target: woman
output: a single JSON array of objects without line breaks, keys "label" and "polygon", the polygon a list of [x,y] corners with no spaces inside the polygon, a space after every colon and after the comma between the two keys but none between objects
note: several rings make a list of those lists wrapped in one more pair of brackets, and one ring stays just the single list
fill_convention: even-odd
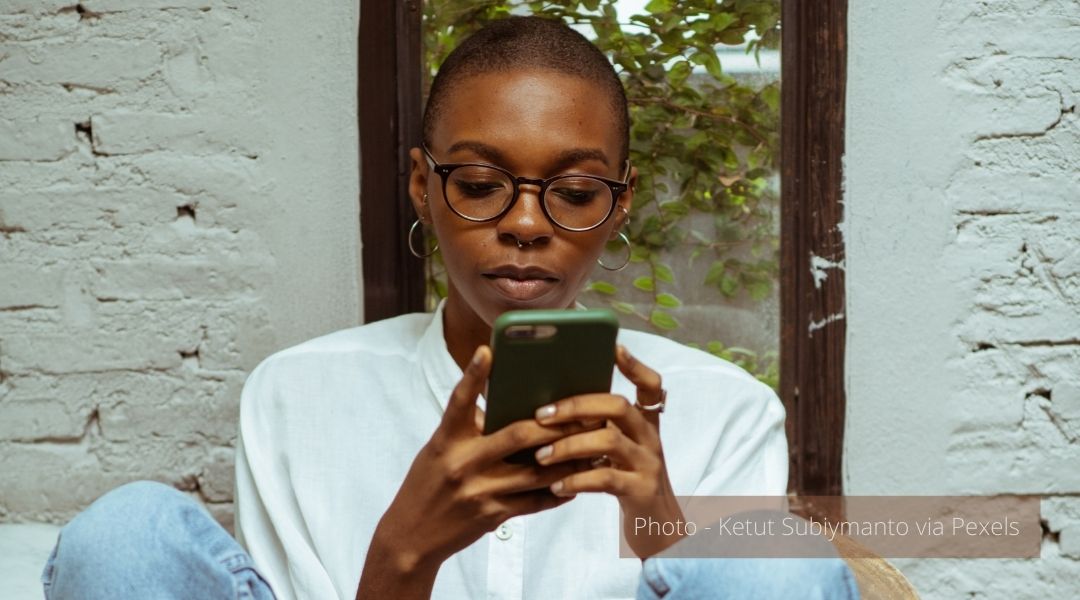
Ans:
[{"label": "woman", "polygon": [[[636,516],[672,523],[683,518],[675,495],[784,494],[787,477],[782,407],[770,389],[724,361],[649,334],[621,331],[613,393],[567,397],[496,433],[482,436],[483,389],[492,359],[488,343],[494,318],[510,308],[571,308],[598,258],[628,220],[637,173],[627,160],[629,126],[624,91],[610,64],[593,45],[558,21],[513,17],[491,24],[455,49],[434,81],[425,114],[423,147],[411,149],[410,196],[421,226],[433,230],[449,275],[448,297],[433,314],[408,315],[324,336],[271,356],[252,373],[243,391],[237,461],[237,529],[244,551],[175,493],[150,484],[127,486],[105,497],[67,527],[45,573],[56,598],[95,586],[150,580],[161,597],[230,597],[234,584],[255,597],[300,598],[581,598],[656,597],[846,597],[854,590],[841,561],[644,561],[618,557],[618,535]],[[150,567],[116,569],[117,557],[97,562],[74,548],[116,528],[117,514],[143,511],[148,503],[165,532],[125,533],[118,544]],[[678,539],[657,537],[630,542],[636,556],[646,559]],[[537,468],[505,463],[501,457],[537,445]],[[88,583],[91,570],[102,583]]]}]

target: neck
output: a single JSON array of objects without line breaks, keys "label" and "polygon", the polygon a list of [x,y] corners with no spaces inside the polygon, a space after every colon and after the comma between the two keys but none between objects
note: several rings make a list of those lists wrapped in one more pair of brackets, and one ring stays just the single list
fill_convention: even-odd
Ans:
[{"label": "neck", "polygon": [[448,351],[455,362],[463,371],[478,347],[490,343],[491,327],[465,302],[451,285],[443,312],[443,329]]}]

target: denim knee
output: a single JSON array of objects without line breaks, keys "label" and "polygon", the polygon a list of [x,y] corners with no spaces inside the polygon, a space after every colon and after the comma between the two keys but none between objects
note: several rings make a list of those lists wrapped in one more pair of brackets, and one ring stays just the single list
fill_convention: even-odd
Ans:
[{"label": "denim knee", "polygon": [[[47,597],[66,598],[135,597],[185,579],[188,591],[201,597],[223,597],[217,591],[234,588],[233,577],[226,565],[236,557],[248,558],[236,542],[193,500],[169,486],[155,482],[141,481],[124,485],[104,495],[62,528],[56,547],[45,568],[42,578]],[[198,578],[191,582],[192,573]]]},{"label": "denim knee", "polygon": [[638,595],[639,599],[664,598],[670,600],[687,600],[697,598],[741,598],[774,599],[799,598],[809,600],[856,600],[860,596],[851,571],[843,560],[838,558],[711,558],[701,559],[653,558],[646,561]]}]

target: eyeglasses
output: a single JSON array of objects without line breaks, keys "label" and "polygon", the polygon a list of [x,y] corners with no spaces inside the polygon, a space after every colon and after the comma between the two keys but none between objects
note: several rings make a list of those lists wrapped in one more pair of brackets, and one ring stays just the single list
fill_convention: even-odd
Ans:
[{"label": "eyeglasses", "polygon": [[629,187],[630,161],[625,161],[626,174],[624,182],[591,175],[577,174],[560,175],[545,179],[518,177],[504,169],[493,165],[477,163],[439,164],[425,145],[421,147],[433,170],[441,176],[443,194],[450,209],[461,218],[475,222],[483,222],[498,219],[509,211],[519,197],[521,183],[540,186],[539,197],[542,210],[551,222],[563,229],[578,232],[587,231],[598,227],[610,217],[616,205],[616,199]]}]

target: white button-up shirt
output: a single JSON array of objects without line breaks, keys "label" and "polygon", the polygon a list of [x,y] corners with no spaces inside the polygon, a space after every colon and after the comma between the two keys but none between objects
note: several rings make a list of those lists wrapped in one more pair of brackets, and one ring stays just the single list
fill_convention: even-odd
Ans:
[{"label": "white button-up shirt", "polygon": [[[434,314],[412,314],[332,333],[267,357],[250,375],[242,394],[236,473],[237,534],[280,600],[354,598],[370,540],[416,456],[440,422],[452,389],[462,375],[444,343],[441,305]],[[661,374],[668,394],[660,432],[671,483],[677,495],[784,495],[788,462],[782,405],[772,390],[741,369],[721,359],[652,334],[621,329],[618,339],[635,357]],[[582,493],[565,505],[539,513],[512,518],[441,564],[431,597],[451,599],[572,599],[633,598],[642,566],[637,558],[619,558],[620,523],[617,498],[608,494]],[[633,400],[635,388],[615,369],[612,391]]]}]

